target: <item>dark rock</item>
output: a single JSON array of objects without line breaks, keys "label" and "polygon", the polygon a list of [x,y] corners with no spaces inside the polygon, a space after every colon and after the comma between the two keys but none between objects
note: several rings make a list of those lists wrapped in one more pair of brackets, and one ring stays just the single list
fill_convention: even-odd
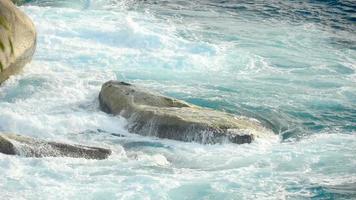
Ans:
[{"label": "dark rock", "polygon": [[74,144],[69,144],[54,142],[50,142],[46,141],[23,136],[12,134],[0,134],[0,153],[11,155],[18,155],[28,157],[71,157],[75,158],[98,159],[106,159],[111,154],[111,150],[102,148],[86,146]]}]

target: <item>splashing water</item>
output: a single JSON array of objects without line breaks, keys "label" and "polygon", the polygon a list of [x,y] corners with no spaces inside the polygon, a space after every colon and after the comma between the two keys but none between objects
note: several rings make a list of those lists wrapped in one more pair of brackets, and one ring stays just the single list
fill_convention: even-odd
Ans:
[{"label": "splashing water", "polygon": [[[38,31],[38,46],[33,60],[20,75],[13,76],[0,87],[0,131],[17,133],[43,139],[110,148],[115,152],[108,160],[100,161],[65,158],[32,158],[16,157],[0,154],[0,188],[2,199],[277,199],[356,199],[356,100],[355,5],[350,1],[312,1],[308,2],[262,1],[252,3],[248,1],[116,1],[112,0],[52,1],[35,0],[20,7],[32,18]],[[108,115],[100,111],[97,98],[101,85],[112,78],[142,85],[191,103],[257,119],[275,131],[276,138],[269,140],[260,140],[248,145],[205,145],[152,138],[128,133],[124,128],[127,122],[121,118]]]}]

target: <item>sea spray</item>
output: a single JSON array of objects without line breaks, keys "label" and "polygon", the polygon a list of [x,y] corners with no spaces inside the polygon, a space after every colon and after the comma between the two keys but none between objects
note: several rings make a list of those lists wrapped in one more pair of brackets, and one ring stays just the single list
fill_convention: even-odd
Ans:
[{"label": "sea spray", "polygon": [[[65,6],[35,1],[20,7],[33,19],[38,31],[38,47],[34,59],[20,75],[10,78],[0,89],[0,130],[48,139],[95,145],[105,145],[115,152],[108,160],[100,161],[66,158],[31,158],[11,157],[0,153],[0,190],[4,199],[144,199],[276,199],[280,198],[301,199],[353,199],[356,173],[355,107],[355,58],[353,24],[347,16],[354,9],[347,1],[329,2],[276,2],[272,3],[189,1],[91,1],[91,5],[86,8],[70,5],[78,3],[69,1]],[[272,127],[279,135],[269,140],[259,140],[247,145],[203,145],[142,136],[128,133],[125,127],[127,123],[124,119],[100,112],[97,96],[103,83],[113,79],[117,79],[143,85],[168,95],[202,106],[259,119]]]}]

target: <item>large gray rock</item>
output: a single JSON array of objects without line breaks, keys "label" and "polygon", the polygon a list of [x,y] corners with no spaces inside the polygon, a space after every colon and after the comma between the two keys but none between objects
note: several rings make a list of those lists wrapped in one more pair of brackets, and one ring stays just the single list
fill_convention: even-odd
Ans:
[{"label": "large gray rock", "polygon": [[100,106],[103,111],[116,115],[121,115],[128,120],[128,130],[135,133],[163,138],[173,139],[183,141],[192,141],[204,143],[215,143],[230,142],[239,144],[252,142],[257,137],[263,137],[270,136],[274,133],[263,127],[258,121],[236,116],[230,114],[193,105],[186,102],[163,96],[157,93],[151,92],[144,88],[138,87],[124,82],[110,81],[103,85],[99,96]]},{"label": "large gray rock", "polygon": [[21,70],[24,66],[24,65],[30,61],[34,53],[36,46],[36,31],[34,26],[31,20],[9,0],[0,0],[0,84],[14,74]]},{"label": "large gray rock", "polygon": [[81,145],[71,144],[67,144],[55,142],[51,142],[13,134],[0,134],[0,153],[11,155],[19,155],[27,157],[71,157],[75,158],[98,159],[105,159],[111,154],[111,150],[102,148],[85,146]]}]

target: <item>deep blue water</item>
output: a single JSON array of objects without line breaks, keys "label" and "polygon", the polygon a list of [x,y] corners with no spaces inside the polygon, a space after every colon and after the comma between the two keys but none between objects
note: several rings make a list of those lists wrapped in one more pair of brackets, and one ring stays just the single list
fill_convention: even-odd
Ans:
[{"label": "deep blue water", "polygon": [[[41,138],[109,147],[114,150],[114,154],[108,161],[88,161],[80,159],[57,158],[35,159],[0,155],[0,190],[7,198],[40,199],[272,199],[356,199],[356,74],[356,37],[355,33],[356,3],[352,1],[189,1],[148,1],[82,0],[40,1],[29,1],[20,7],[33,19],[38,31],[38,48],[33,60],[20,75],[14,76],[0,88],[0,131],[19,133]],[[125,120],[102,113],[99,109],[97,97],[101,84],[110,79],[116,79],[138,84],[195,104],[257,119],[274,131],[276,139],[258,141],[249,145],[204,145],[151,138],[127,133],[124,127]]]}]

